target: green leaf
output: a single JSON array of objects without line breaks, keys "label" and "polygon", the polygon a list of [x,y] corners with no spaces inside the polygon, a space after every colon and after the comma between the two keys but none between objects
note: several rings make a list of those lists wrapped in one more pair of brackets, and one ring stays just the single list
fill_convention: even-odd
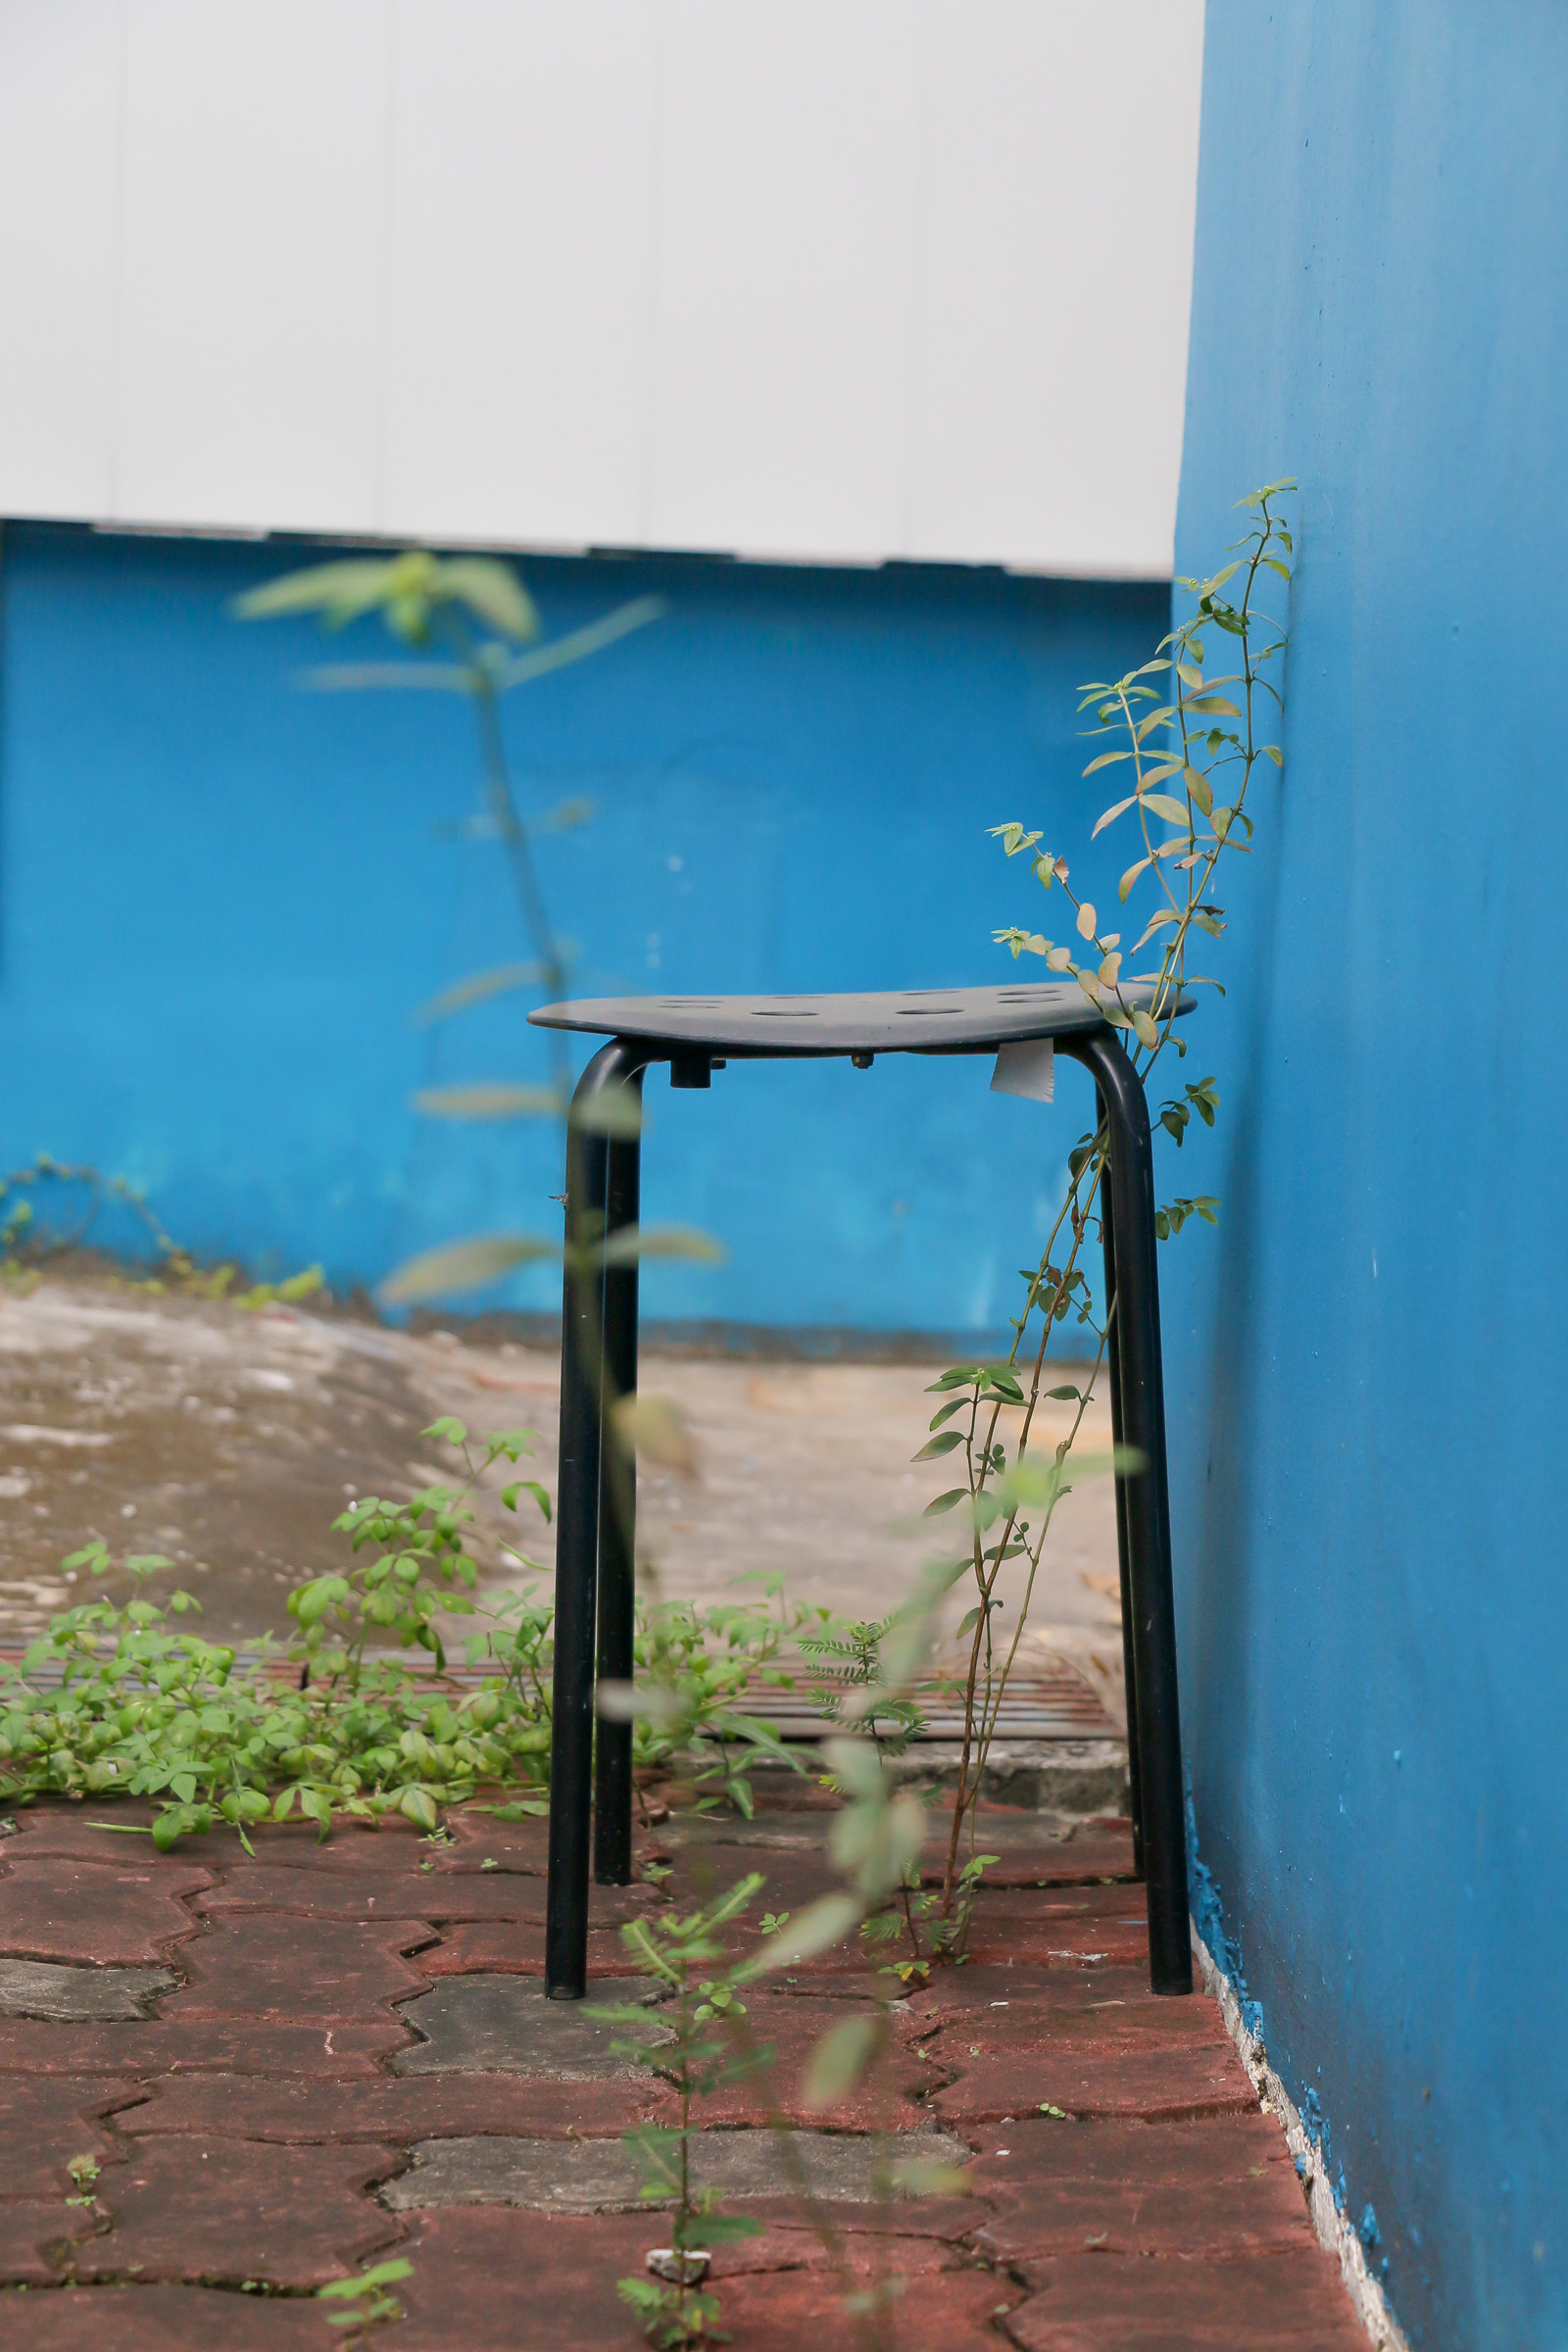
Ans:
[{"label": "green leaf", "polygon": [[735,1983],[744,1984],[772,1971],[790,1967],[838,1943],[854,1931],[861,1917],[861,1905],[849,1894],[832,1894],[817,1899],[790,1921],[788,1926],[762,1945],[753,1958],[734,1972]]},{"label": "green leaf", "polygon": [[409,578],[406,559],[364,558],[330,562],[292,572],[234,599],[231,609],[237,617],[247,620],[320,612],[334,627],[377,608],[400,581]]},{"label": "green leaf", "polygon": [[1081,1399],[1081,1392],[1074,1386],[1068,1385],[1051,1389],[1046,1394],[1051,1400],[1072,1400],[1077,1401]]},{"label": "green leaf", "polygon": [[555,1088],[496,1082],[421,1090],[413,1097],[414,1107],[422,1115],[464,1119],[495,1120],[525,1116],[562,1116],[565,1108],[564,1097]]},{"label": "green leaf", "polygon": [[547,967],[539,962],[524,962],[505,965],[472,975],[440,992],[417,1008],[412,1017],[416,1026],[427,1026],[503,993],[546,984],[549,978]]},{"label": "green leaf", "polygon": [[622,1139],[638,1138],[642,1132],[643,1108],[640,1089],[634,1085],[622,1082],[606,1086],[572,1106],[571,1120],[574,1127],[585,1131]]},{"label": "green leaf", "polygon": [[1188,807],[1171,796],[1154,791],[1143,795],[1143,805],[1166,821],[1186,828],[1190,821]]},{"label": "green leaf", "polygon": [[906,2195],[913,2197],[962,2197],[972,2193],[973,2184],[966,2171],[941,2160],[921,2158],[897,2162],[891,2169],[895,2185]]},{"label": "green leaf", "polygon": [[669,609],[666,599],[648,595],[625,604],[599,620],[514,659],[499,675],[498,683],[503,692],[586,659],[665,615]]},{"label": "green leaf", "polygon": [[512,565],[496,559],[475,556],[446,560],[439,567],[434,585],[443,596],[463,602],[477,617],[516,642],[527,643],[538,637],[540,625],[536,608]]},{"label": "green leaf", "polygon": [[1091,837],[1095,838],[1105,828],[1136,804],[1138,797],[1136,794],[1119,802],[1103,811],[1094,826]]},{"label": "green leaf", "polygon": [[619,1229],[588,1252],[593,1262],[611,1266],[624,1266],[646,1259],[668,1259],[716,1264],[725,1261],[726,1251],[714,1239],[694,1229],[680,1226],[645,1227],[627,1225]]},{"label": "green leaf", "polygon": [[505,1507],[515,1511],[520,1493],[527,1492],[535,1501],[548,1524],[552,1515],[552,1506],[548,1493],[538,1481],[526,1480],[510,1485],[502,1490],[501,1498]]},{"label": "green leaf", "polygon": [[396,2258],[380,2264],[357,2278],[331,2281],[317,2290],[318,2299],[355,2298],[413,2276],[414,2265],[406,2259]]},{"label": "green leaf", "polygon": [[466,665],[430,662],[409,661],[397,662],[322,665],[306,672],[300,682],[309,690],[326,692],[408,688],[473,693],[476,685],[476,672]]},{"label": "green leaf", "polygon": [[969,1498],[969,1488],[949,1490],[938,1496],[925,1507],[922,1517],[931,1517],[943,1514]]},{"label": "green leaf", "polygon": [[963,1432],[946,1431],[930,1440],[910,1458],[916,1462],[944,1455],[964,1443]]},{"label": "green leaf", "polygon": [[405,1261],[378,1286],[377,1296],[385,1305],[403,1304],[455,1293],[483,1288],[518,1266],[562,1257],[562,1246],[533,1237],[499,1235],[447,1245]]},{"label": "green leaf", "polygon": [[858,2082],[882,2039],[883,2026],[878,2014],[853,2015],[831,2029],[812,2054],[803,2084],[803,2103],[809,2111],[831,2107]]}]

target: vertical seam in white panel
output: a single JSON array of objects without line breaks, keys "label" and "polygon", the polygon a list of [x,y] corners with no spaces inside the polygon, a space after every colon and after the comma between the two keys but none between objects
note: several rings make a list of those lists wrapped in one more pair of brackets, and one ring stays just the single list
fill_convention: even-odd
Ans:
[{"label": "vertical seam in white panel", "polygon": [[903,414],[902,515],[899,554],[907,559],[912,555],[914,540],[914,476],[919,402],[918,366],[926,255],[929,238],[929,183],[930,80],[932,45],[931,17],[936,0],[924,0],[918,14],[919,66],[916,101],[914,186],[912,192],[911,250],[906,328]]},{"label": "vertical seam in white panel", "polygon": [[401,7],[398,0],[382,0],[381,211],[376,303],[373,435],[370,512],[371,529],[380,535],[386,531],[389,375],[391,367],[390,330],[394,196],[397,143],[395,135],[399,83]]},{"label": "vertical seam in white panel", "polygon": [[655,458],[655,368],[658,337],[662,207],[666,118],[669,33],[667,0],[646,0],[655,10],[656,29],[646,249],[647,295],[644,310],[641,397],[641,447],[637,540],[643,548],[649,545]]},{"label": "vertical seam in white panel", "polygon": [[113,218],[111,228],[111,252],[108,377],[106,405],[106,520],[119,520],[121,510],[120,485],[122,361],[125,262],[124,228],[126,209],[128,88],[128,0],[121,0],[116,16],[116,91],[114,121]]}]

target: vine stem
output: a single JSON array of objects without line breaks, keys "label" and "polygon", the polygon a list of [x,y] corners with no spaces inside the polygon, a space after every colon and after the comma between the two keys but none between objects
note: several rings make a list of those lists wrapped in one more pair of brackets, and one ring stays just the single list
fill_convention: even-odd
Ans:
[{"label": "vine stem", "polygon": [[[1150,1015],[1157,1032],[1151,1042],[1139,1037],[1122,988],[1120,956],[1110,984],[1123,1025],[1135,1031],[1133,1065],[1142,1084],[1170,1041],[1186,975],[1189,936],[1224,849],[1246,846],[1235,839],[1260,748],[1256,740],[1254,697],[1262,665],[1285,645],[1283,633],[1255,652],[1252,643],[1252,600],[1261,567],[1280,528],[1264,491],[1261,495],[1239,607],[1230,607],[1241,642],[1245,744],[1231,736],[1244,772],[1224,832],[1200,854],[1194,814],[1191,703],[1233,680],[1200,680],[1202,630],[1214,619],[1212,587],[1205,592],[1198,613],[1164,641],[1178,689],[1173,704],[1142,720],[1135,718],[1125,678],[1109,691],[1131,739],[1136,800],[1147,860],[1176,919],[1153,977]],[[959,1766],[943,1886],[942,1915],[951,1919],[964,1822],[969,1821],[973,1847],[973,1814],[1005,1690],[1015,1660],[1060,1487],[1058,1483],[1032,1549],[1020,1610],[999,1675],[993,1674],[992,1598],[1017,1524],[1017,1505],[1006,1515],[987,1577],[983,1533],[976,1509],[971,1557],[980,1602],[968,1662]],[[1074,1174],[1041,1258],[1006,1364],[1015,1364],[1032,1305],[1041,1302],[1045,1323],[1013,1461],[1020,1461],[1028,1449],[1052,1330],[1073,1286],[1076,1261],[1104,1165],[1105,1132],[1096,1129],[1088,1196],[1078,1200],[1084,1167]],[[1162,719],[1178,726],[1187,804],[1186,856],[1180,861],[1189,877],[1183,906],[1162,869],[1165,860],[1148,834],[1142,737]],[[1003,1400],[996,1393],[977,1468],[974,1437],[980,1420],[981,1392],[977,1386],[965,1444],[972,1510],[992,1474]],[[1116,1305],[1107,1299],[1094,1366],[1069,1433],[1056,1446],[1057,1470],[1065,1468],[1099,1378]],[[1070,1217],[1074,1242],[1048,1300],[1040,1292],[1062,1222]],[[1041,857],[1034,870],[1059,882],[1070,903],[1082,912],[1084,904],[1070,887],[1064,861]],[[1200,682],[1190,689],[1181,675],[1183,654],[1192,654]],[[1093,922],[1089,933],[1102,968],[1109,951]],[[983,1657],[986,1671],[977,1731],[975,1709]],[[1216,758],[1207,772],[1229,763]]]}]

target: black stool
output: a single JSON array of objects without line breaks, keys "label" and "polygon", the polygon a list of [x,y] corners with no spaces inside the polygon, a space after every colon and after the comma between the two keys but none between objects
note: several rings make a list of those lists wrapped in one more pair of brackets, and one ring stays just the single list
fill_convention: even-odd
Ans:
[{"label": "black stool", "polygon": [[[529,1015],[534,1024],[611,1037],[589,1062],[575,1091],[568,1124],[566,1212],[567,1251],[609,1238],[639,1219],[640,1141],[632,1118],[648,1064],[669,1062],[672,1087],[705,1088],[727,1060],[845,1056],[866,1069],[879,1052],[969,1054],[1048,1038],[1094,1076],[1109,1164],[1102,1189],[1106,1305],[1116,1298],[1106,1356],[1114,1442],[1141,1456],[1142,1468],[1115,1480],[1135,1862],[1146,1884],[1152,1991],[1190,1993],[1192,1977],[1150,1119],[1141,1082],[1117,1036],[1074,983],[897,994],[596,1000],[546,1006]],[[637,1386],[638,1272],[635,1257],[584,1277],[567,1261],[564,1304],[546,1970],[549,1998],[585,1995],[590,1851],[599,1884],[628,1885],[632,1859],[632,1725],[600,1721],[595,1773],[595,1677],[627,1683],[633,1666],[635,1468],[604,1437],[604,1396],[630,1396]],[[1124,991],[1130,1003],[1148,1003],[1146,990]]]}]

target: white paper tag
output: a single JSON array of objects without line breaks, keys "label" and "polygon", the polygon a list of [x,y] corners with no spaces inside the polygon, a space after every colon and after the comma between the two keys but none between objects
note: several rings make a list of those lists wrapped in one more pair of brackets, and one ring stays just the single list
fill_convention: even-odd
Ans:
[{"label": "white paper tag", "polygon": [[1051,1039],[1005,1044],[999,1049],[990,1090],[1046,1102],[1054,1102],[1054,1045]]}]

